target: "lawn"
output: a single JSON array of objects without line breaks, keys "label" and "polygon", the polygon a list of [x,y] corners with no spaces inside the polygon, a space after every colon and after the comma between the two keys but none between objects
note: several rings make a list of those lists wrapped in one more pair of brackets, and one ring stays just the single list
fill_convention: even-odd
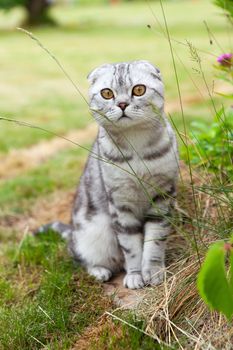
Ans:
[{"label": "lawn", "polygon": [[[26,122],[40,128],[31,128],[0,120],[0,335],[0,349],[71,349],[78,340],[77,349],[131,349],[133,343],[133,349],[156,349],[157,345],[153,339],[120,323],[107,318],[103,313],[114,309],[112,300],[104,295],[102,286],[89,278],[83,270],[75,265],[67,255],[63,242],[51,232],[45,238],[37,238],[26,235],[42,223],[60,217],[68,220],[73,194],[94,136],[88,131],[92,121],[87,104],[55,62],[37,43],[24,33],[15,29],[23,15],[20,8],[7,13],[0,12],[0,33],[1,45],[0,116]],[[227,86],[215,78],[213,65],[220,54],[229,51],[229,28],[219,10],[208,0],[194,1],[163,1],[174,54],[184,114],[183,120],[172,57],[161,8],[159,2],[148,1],[125,2],[112,6],[96,2],[54,6],[51,13],[60,26],[35,28],[33,33],[55,56],[86,99],[88,86],[86,77],[91,70],[102,63],[146,59],[160,68],[164,79],[166,95],[166,110],[179,132],[183,134],[184,120],[190,132],[192,121],[205,120],[212,124],[214,114],[213,101],[217,110],[222,106],[222,98],[214,92],[226,91]],[[51,155],[37,149],[45,144],[48,149],[55,140],[59,144],[57,134],[82,144],[84,149],[68,142],[64,147],[57,146]],[[119,312],[118,316],[139,329],[146,330],[146,322],[141,314],[137,317],[133,314]],[[193,210],[189,182],[182,189],[180,196],[189,212]],[[190,228],[179,226],[179,234],[185,236]],[[178,258],[187,257],[191,250],[189,246]],[[82,337],[89,340],[84,344],[78,343]],[[151,329],[147,327],[147,332],[153,334],[154,329],[150,322]],[[1,166],[7,162],[12,162],[9,168]],[[153,321],[149,309],[147,317]],[[179,349],[179,342],[174,341],[175,346]],[[80,129],[85,133],[81,140]]]},{"label": "lawn", "polygon": [[[163,74],[165,84],[167,105],[178,98],[174,72],[171,55],[167,39],[163,34],[164,26],[161,10],[158,3],[152,3],[151,7],[146,3],[136,2],[135,4],[125,3],[119,6],[112,7],[108,6],[58,7],[53,10],[55,18],[63,25],[57,28],[48,28],[34,29],[33,32],[41,41],[58,58],[85,96],[87,96],[87,86],[86,76],[93,68],[105,62],[126,61],[136,59],[148,59],[160,68]],[[1,93],[0,110],[2,115],[36,124],[53,131],[62,134],[73,128],[83,127],[91,121],[86,104],[55,63],[34,41],[29,39],[26,35],[12,28],[11,32],[4,30],[0,31],[1,42],[1,76],[0,89]],[[207,95],[207,90],[202,78],[198,72],[199,68],[192,58],[186,40],[198,49],[202,62],[202,67],[211,92],[213,83],[213,72],[212,65],[215,61],[217,56],[223,51],[215,41],[211,46],[208,34],[203,21],[207,22],[209,27],[223,48],[228,48],[228,37],[226,33],[226,23],[214,6],[208,1],[180,1],[165,3],[166,16],[174,47],[181,92],[184,99],[188,97],[196,98],[199,108],[194,108],[195,104],[185,106],[185,115],[187,122],[197,118],[211,118],[208,102],[202,100],[201,94]],[[42,139],[51,137],[51,135],[35,130],[20,129],[2,122],[0,132],[0,152],[6,152],[10,149],[28,146]],[[4,14],[0,13],[1,25],[11,23],[18,12],[12,14],[11,21],[5,19]],[[179,108],[174,115],[177,125],[181,126]],[[184,13],[191,14],[184,17]],[[157,18],[162,27],[157,22]],[[147,25],[151,26],[150,30]]]}]

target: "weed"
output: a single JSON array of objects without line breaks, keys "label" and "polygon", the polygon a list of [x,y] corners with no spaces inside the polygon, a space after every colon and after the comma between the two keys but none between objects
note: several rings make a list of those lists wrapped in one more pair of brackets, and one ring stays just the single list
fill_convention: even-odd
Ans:
[{"label": "weed", "polygon": [[[203,122],[192,122],[192,134],[188,145],[191,164],[195,166],[201,166],[208,171],[217,174],[220,182],[229,181],[233,176],[232,158],[233,150],[233,108],[226,112],[224,108],[218,112],[210,126]],[[185,149],[182,153],[184,159],[187,161],[187,154]]]}]

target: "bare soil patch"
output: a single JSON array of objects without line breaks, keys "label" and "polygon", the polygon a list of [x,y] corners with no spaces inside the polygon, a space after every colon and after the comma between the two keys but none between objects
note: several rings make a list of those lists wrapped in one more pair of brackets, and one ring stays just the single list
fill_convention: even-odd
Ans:
[{"label": "bare soil patch", "polygon": [[[199,103],[208,101],[209,98],[208,91],[203,91],[198,94],[194,94],[189,96],[181,96],[183,109],[186,106],[194,105]],[[175,100],[165,101],[165,109],[166,113],[171,113],[181,111],[181,107],[180,102],[178,96]],[[209,92],[214,96],[216,96],[219,92],[223,93],[228,94],[232,93],[232,90],[230,84],[227,84],[216,82],[215,87],[214,85],[214,90]]]},{"label": "bare soil patch", "polygon": [[48,198],[39,200],[32,209],[31,215],[28,219],[27,223],[30,229],[30,230],[34,230],[39,226],[43,224],[47,223],[51,221],[57,220],[61,221],[65,223],[69,223],[70,221],[72,207],[74,195],[74,190],[70,191],[59,191],[54,193]]},{"label": "bare soil patch", "polygon": [[74,190],[70,191],[56,191],[51,195],[45,198],[39,199],[27,214],[21,215],[3,214],[0,218],[1,223],[0,225],[0,229],[9,231],[13,230],[17,232],[17,236],[20,241],[25,231],[26,232],[31,232],[35,231],[38,227],[42,225],[52,221],[57,220],[61,221],[65,223],[69,223],[70,221],[71,212],[74,195]]},{"label": "bare soil patch", "polygon": [[[56,137],[49,141],[43,141],[26,149],[14,150],[10,151],[7,155],[0,156],[0,180],[6,180],[14,177],[20,174],[30,170],[38,166],[50,158],[58,152],[63,150],[74,146],[73,142],[83,145],[82,144],[88,143],[93,140],[96,134],[97,130],[97,126],[93,123],[84,129],[78,130],[72,130],[62,138]],[[71,140],[72,142],[67,141]]]},{"label": "bare soil patch", "polygon": [[[176,112],[181,111],[181,108],[180,101],[177,99],[172,100],[165,103],[165,109],[166,113],[172,113]],[[183,107],[190,105],[197,104],[195,103],[199,103],[204,99],[199,95],[195,95],[191,96],[187,96],[183,98],[182,99],[182,103]]]}]

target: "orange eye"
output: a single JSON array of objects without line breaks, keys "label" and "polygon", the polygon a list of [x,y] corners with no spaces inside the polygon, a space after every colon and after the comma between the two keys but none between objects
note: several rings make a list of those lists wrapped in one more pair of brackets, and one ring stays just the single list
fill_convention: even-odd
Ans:
[{"label": "orange eye", "polygon": [[145,85],[138,85],[134,86],[132,91],[132,95],[137,96],[141,96],[145,94],[146,90],[146,89]]},{"label": "orange eye", "polygon": [[106,89],[102,89],[101,92],[101,96],[105,99],[112,99],[114,96],[113,91],[111,89],[105,88]]}]

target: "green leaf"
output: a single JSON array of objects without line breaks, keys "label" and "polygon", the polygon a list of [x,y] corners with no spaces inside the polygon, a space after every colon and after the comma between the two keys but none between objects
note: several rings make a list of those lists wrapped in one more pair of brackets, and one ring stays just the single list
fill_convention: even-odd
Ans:
[{"label": "green leaf", "polygon": [[232,99],[233,98],[233,94],[225,94],[217,92],[215,92],[216,94],[222,96],[226,98]]},{"label": "green leaf", "polygon": [[226,12],[228,12],[231,17],[233,17],[233,1],[231,0],[214,0],[214,4],[221,8]]},{"label": "green leaf", "polygon": [[233,248],[230,253],[230,267],[231,265],[230,270],[230,287],[233,294]]},{"label": "green leaf", "polygon": [[[226,317],[230,320],[233,314],[233,294],[232,289],[228,281],[226,276],[225,261],[225,255],[224,242],[219,242],[214,244],[210,247],[208,251],[204,262],[199,273],[198,278],[198,289],[201,296],[206,303],[211,308],[223,313]],[[231,259],[231,263],[233,263],[233,259]],[[232,257],[232,250],[231,255]],[[232,278],[231,281],[232,284]]]}]

